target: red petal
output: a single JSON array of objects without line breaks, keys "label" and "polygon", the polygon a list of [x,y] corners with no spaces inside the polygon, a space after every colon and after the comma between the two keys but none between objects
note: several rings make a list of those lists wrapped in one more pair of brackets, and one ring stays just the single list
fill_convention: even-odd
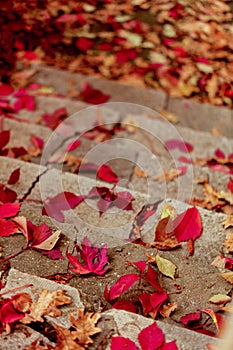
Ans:
[{"label": "red petal", "polygon": [[5,203],[0,206],[0,218],[6,218],[13,217],[18,214],[20,207],[20,203]]},{"label": "red petal", "polygon": [[19,181],[20,175],[20,168],[18,168],[12,172],[9,178],[7,183],[10,185],[17,183],[18,179]]},{"label": "red petal", "polygon": [[230,177],[227,185],[227,187],[233,194],[233,179],[231,178]]},{"label": "red petal", "polygon": [[0,150],[1,150],[6,146],[10,139],[10,130],[5,130],[1,132],[0,133]]},{"label": "red petal", "polygon": [[118,297],[123,293],[127,291],[135,282],[139,280],[139,276],[136,274],[128,274],[119,278],[117,282],[112,286],[110,287],[109,294],[109,299],[110,301]]},{"label": "red petal", "polygon": [[119,350],[123,349],[132,350],[138,350],[138,348],[135,343],[128,338],[126,338],[119,336],[115,336],[117,337],[112,337],[111,342],[110,350]]},{"label": "red petal", "polygon": [[110,167],[104,164],[98,168],[97,175],[101,180],[108,182],[118,183],[119,180],[116,174],[114,173]]},{"label": "red petal", "polygon": [[136,313],[136,309],[135,305],[131,302],[126,300],[122,300],[118,301],[112,305],[112,308],[116,309],[123,310],[134,313]]},{"label": "red petal", "polygon": [[170,139],[165,142],[165,147],[169,150],[176,149],[176,148],[180,150],[181,152],[188,153],[193,151],[193,146],[187,142],[182,141],[175,139]]},{"label": "red petal", "polygon": [[15,234],[18,230],[18,229],[17,225],[13,222],[9,221],[5,219],[0,219],[0,236],[3,237],[9,236]]},{"label": "red petal", "polygon": [[194,240],[200,236],[202,230],[202,226],[201,219],[198,209],[195,207],[193,207],[188,209],[183,213],[177,216],[177,218],[173,221],[174,229],[174,233],[179,243],[183,241],[188,241],[186,240],[192,239]]},{"label": "red petal", "polygon": [[138,336],[138,339],[141,346],[142,350],[155,350],[159,348],[159,347],[163,345],[165,338],[163,333],[161,329],[157,326],[155,322],[153,324],[147,327],[140,332]]}]

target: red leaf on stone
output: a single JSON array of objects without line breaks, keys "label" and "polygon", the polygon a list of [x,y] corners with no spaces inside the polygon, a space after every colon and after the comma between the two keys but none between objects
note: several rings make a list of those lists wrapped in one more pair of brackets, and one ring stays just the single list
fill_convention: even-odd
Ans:
[{"label": "red leaf on stone", "polygon": [[139,297],[139,299],[143,307],[143,311],[145,315],[146,314],[151,313],[153,318],[156,318],[157,314],[158,311],[160,307],[166,300],[168,296],[166,292],[164,291],[160,293],[157,293],[157,292],[150,294],[143,292]]},{"label": "red leaf on stone", "polygon": [[110,348],[112,350],[119,350],[123,349],[132,350],[138,350],[138,348],[134,342],[128,338],[126,338],[119,336],[114,336],[113,338],[112,336]]},{"label": "red leaf on stone", "polygon": [[20,168],[18,168],[14,170],[11,174],[9,178],[7,183],[10,185],[17,183],[20,177]]},{"label": "red leaf on stone", "polygon": [[158,275],[154,269],[152,267],[150,263],[148,266],[148,269],[146,273],[143,277],[145,280],[159,292],[163,293],[164,292],[162,288],[159,283],[158,279]]},{"label": "red leaf on stone", "polygon": [[133,210],[132,203],[132,202],[134,199],[133,195],[129,192],[127,191],[117,192],[117,197],[114,203],[114,205],[120,209],[125,210]]},{"label": "red leaf on stone", "polygon": [[5,203],[0,206],[0,218],[8,218],[13,217],[18,214],[20,207],[20,203]]},{"label": "red leaf on stone", "polygon": [[62,192],[53,197],[50,197],[45,200],[42,210],[42,215],[46,215],[50,217],[55,219],[60,222],[64,222],[64,216],[62,212],[63,211],[65,211],[76,208],[84,199],[84,196],[80,195],[80,196],[75,195],[74,193],[68,192]]},{"label": "red leaf on stone", "polygon": [[227,185],[227,187],[233,194],[233,179],[231,178],[230,177]]},{"label": "red leaf on stone", "polygon": [[135,274],[126,274],[128,275],[121,276],[118,280],[114,285],[110,287],[109,292],[108,289],[108,285],[106,285],[104,294],[105,298],[107,301],[111,301],[118,297],[123,293],[127,291],[134,283],[140,279],[139,275]]},{"label": "red leaf on stone", "polygon": [[4,329],[7,324],[13,323],[23,318],[24,317],[24,313],[21,312],[14,307],[14,303],[12,299],[5,299],[7,300],[2,300],[0,304],[0,322]]},{"label": "red leaf on stone", "polygon": [[72,141],[66,145],[66,151],[69,152],[73,151],[78,147],[81,145],[81,141],[79,140],[75,140],[77,141]]},{"label": "red leaf on stone", "polygon": [[81,243],[81,248],[75,244],[75,247],[77,251],[77,256],[72,255],[67,252],[66,254],[69,261],[75,268],[70,268],[72,272],[80,274],[86,274],[93,273],[98,275],[102,275],[106,273],[108,269],[108,265],[107,246],[105,245],[101,248],[93,246],[86,236]]},{"label": "red leaf on stone", "polygon": [[85,37],[81,37],[79,38],[78,38],[75,44],[75,46],[79,49],[83,51],[86,51],[92,48],[94,44],[94,41]]},{"label": "red leaf on stone", "polygon": [[226,158],[225,153],[220,149],[215,150],[215,153],[214,153],[217,158],[222,158],[222,159]]},{"label": "red leaf on stone", "polygon": [[98,168],[97,175],[101,180],[108,182],[118,183],[119,181],[118,177],[117,176],[112,170],[110,167],[104,164]]},{"label": "red leaf on stone", "polygon": [[174,341],[172,341],[168,343],[163,344],[163,345],[160,350],[179,350],[176,344],[176,343],[175,339]]},{"label": "red leaf on stone", "polygon": [[10,139],[10,130],[5,130],[1,132],[0,133],[0,150],[2,150],[8,143]]},{"label": "red leaf on stone", "polygon": [[16,101],[15,101],[14,105],[13,105],[16,112],[20,111],[22,109],[26,109],[30,111],[34,111],[35,109],[35,100],[34,96],[28,95],[24,95],[17,98],[19,99]]},{"label": "red leaf on stone", "polygon": [[191,164],[193,163],[192,159],[184,156],[180,156],[178,159],[179,161],[184,163]]},{"label": "red leaf on stone", "polygon": [[46,113],[42,115],[42,118],[46,126],[54,130],[55,129],[56,129],[59,124],[66,118],[68,117],[68,113],[65,107],[63,107],[56,109],[52,114]]},{"label": "red leaf on stone", "polygon": [[170,139],[165,142],[165,147],[169,150],[175,149],[179,149],[180,151],[185,153],[189,153],[193,151],[193,146],[187,142],[176,139]]},{"label": "red leaf on stone", "polygon": [[9,236],[15,234],[18,230],[17,225],[15,223],[5,219],[1,219],[0,217],[0,236],[3,237]]},{"label": "red leaf on stone", "polygon": [[43,139],[37,136],[33,135],[31,135],[30,139],[31,141],[38,150],[42,150],[44,146],[44,143]]},{"label": "red leaf on stone", "polygon": [[202,316],[201,312],[197,311],[199,312],[191,313],[187,314],[181,317],[180,320],[185,326],[189,328],[190,327],[192,328],[195,324],[200,322],[202,318]]},{"label": "red leaf on stone", "polygon": [[163,333],[161,329],[157,326],[155,322],[154,323],[144,329],[139,333],[138,338],[142,350],[154,350],[158,349],[163,345],[165,338]]},{"label": "red leaf on stone", "polygon": [[0,202],[5,203],[10,202],[10,203],[14,202],[17,198],[17,196],[16,192],[10,189],[4,185],[2,184],[0,184]]},{"label": "red leaf on stone", "polygon": [[131,262],[127,261],[128,266],[129,265],[132,265],[136,267],[142,272],[144,272],[146,267],[146,262],[145,260],[141,260],[143,261]]},{"label": "red leaf on stone", "polygon": [[122,310],[124,310],[129,312],[136,313],[136,309],[135,305],[131,302],[126,300],[122,300],[115,302],[112,306],[112,308]]},{"label": "red leaf on stone", "polygon": [[101,90],[97,89],[94,89],[89,83],[85,82],[84,81],[82,89],[80,93],[80,97],[84,102],[92,104],[100,104],[104,103],[108,101],[110,97],[110,95],[104,94]]},{"label": "red leaf on stone", "polygon": [[11,85],[7,84],[0,84],[0,96],[7,96],[13,93],[14,91],[14,89]]},{"label": "red leaf on stone", "polygon": [[177,216],[173,222],[174,232],[174,234],[179,243],[184,241],[188,241],[190,239],[194,240],[200,236],[202,229],[202,224],[200,214],[197,208],[193,207],[188,209],[183,213]]}]

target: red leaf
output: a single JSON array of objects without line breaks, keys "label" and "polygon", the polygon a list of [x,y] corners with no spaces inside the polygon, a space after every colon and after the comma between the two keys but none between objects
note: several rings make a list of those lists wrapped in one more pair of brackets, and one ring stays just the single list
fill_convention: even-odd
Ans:
[{"label": "red leaf", "polygon": [[6,84],[0,84],[0,95],[3,96],[7,96],[13,93],[14,92],[14,88],[10,85]]},{"label": "red leaf", "polygon": [[114,205],[120,209],[125,210],[133,210],[132,203],[132,202],[134,199],[134,198],[131,193],[127,191],[122,191],[124,192],[118,192],[117,197],[114,203]]},{"label": "red leaf", "polygon": [[15,234],[18,230],[17,225],[13,222],[9,221],[5,219],[1,219],[0,217],[0,236],[3,237],[9,236]]},{"label": "red leaf", "polygon": [[106,273],[108,269],[107,265],[108,263],[107,249],[106,245],[99,249],[98,247],[92,246],[92,243],[85,236],[81,244],[82,249],[78,245],[74,245],[77,251],[77,256],[72,255],[67,252],[66,254],[69,261],[74,267],[70,269],[75,273],[82,274],[86,274],[93,273],[98,275],[102,275]]},{"label": "red leaf", "polygon": [[54,248],[54,249],[47,251],[39,249],[36,249],[44,255],[48,256],[49,258],[53,260],[64,259],[64,258],[61,252],[58,248]]},{"label": "red leaf", "polygon": [[182,141],[175,139],[170,139],[165,142],[165,147],[169,150],[176,149],[176,148],[180,150],[180,151],[185,153],[189,153],[193,151],[193,146],[187,142]]},{"label": "red leaf", "polygon": [[18,168],[14,170],[11,174],[9,178],[7,183],[10,185],[17,183],[20,177],[20,168]]},{"label": "red leaf", "polygon": [[193,163],[192,159],[184,156],[180,156],[178,159],[179,161],[184,163],[191,164]]},{"label": "red leaf", "polygon": [[127,261],[127,264],[130,265],[136,266],[141,272],[144,272],[146,267],[146,261],[142,260],[142,261],[135,262],[131,262]]},{"label": "red leaf", "polygon": [[10,203],[14,202],[17,198],[17,196],[16,192],[8,188],[2,184],[0,184],[0,202],[5,203],[10,202]]},{"label": "red leaf", "polygon": [[132,350],[138,350],[138,348],[135,343],[128,338],[126,338],[119,336],[114,336],[113,338],[112,336],[110,348],[112,350],[119,350],[123,349]]},{"label": "red leaf", "polygon": [[166,292],[158,293],[152,293],[151,295],[145,292],[143,292],[139,297],[139,299],[143,307],[143,313],[145,314],[152,313],[154,318],[156,317],[158,310],[162,304],[166,301],[167,297],[168,297]]},{"label": "red leaf", "polygon": [[138,55],[135,49],[122,49],[116,53],[116,58],[119,63],[125,63],[136,58],[137,58]]},{"label": "red leaf", "polygon": [[46,126],[54,130],[55,129],[56,129],[59,124],[66,118],[68,117],[68,113],[65,107],[63,107],[56,109],[52,114],[46,113],[42,115],[42,118]]},{"label": "red leaf", "polygon": [[163,333],[161,329],[157,326],[155,322],[154,323],[144,329],[139,333],[138,338],[139,342],[141,346],[142,350],[155,350],[162,346],[164,342],[165,338]]},{"label": "red leaf", "polygon": [[20,111],[20,110],[25,108],[26,109],[30,111],[34,111],[35,109],[35,100],[34,96],[26,95],[22,95],[24,96],[20,96],[16,102],[14,104],[14,108],[16,112]]},{"label": "red leaf", "polygon": [[115,302],[112,306],[112,308],[122,310],[124,310],[129,312],[136,313],[136,309],[135,305],[131,302],[126,300],[122,300]]},{"label": "red leaf", "polygon": [[119,181],[118,177],[117,176],[112,170],[110,167],[104,164],[98,168],[97,175],[101,180],[108,182],[118,183]]},{"label": "red leaf", "polygon": [[85,82],[84,81],[82,91],[80,92],[80,96],[83,101],[87,103],[94,104],[100,104],[104,103],[108,101],[110,97],[110,95],[105,94],[101,91],[97,89],[94,89],[89,83]]},{"label": "red leaf", "polygon": [[[108,301],[111,301],[118,297],[123,293],[127,291],[134,283],[140,279],[140,277],[136,274],[126,274],[128,275],[121,276],[118,280],[114,285],[110,287],[107,298],[104,298]],[[106,284],[106,291],[105,295],[106,295],[108,287]]]},{"label": "red leaf", "polygon": [[0,133],[0,150],[2,150],[8,143],[10,139],[10,130],[5,130],[1,132]]},{"label": "red leaf", "polygon": [[214,153],[217,158],[221,158],[222,159],[226,158],[225,153],[220,149],[215,150],[215,153]]},{"label": "red leaf", "polygon": [[195,207],[193,207],[188,209],[183,213],[177,216],[176,218],[173,222],[174,228],[174,233],[179,243],[183,241],[186,241],[190,239],[194,240],[200,236],[202,230],[202,226],[201,219],[198,209]]},{"label": "red leaf", "polygon": [[94,41],[85,37],[81,37],[77,39],[75,46],[79,49],[83,51],[86,51],[92,48],[94,44]]},{"label": "red leaf", "polygon": [[5,203],[0,206],[0,218],[8,218],[13,217],[18,214],[20,207],[20,203]]},{"label": "red leaf", "polygon": [[180,320],[185,326],[189,328],[190,327],[192,328],[195,324],[200,322],[202,318],[201,312],[197,311],[199,312],[191,313],[187,314],[181,317]]},{"label": "red leaf", "polygon": [[67,143],[66,150],[68,152],[69,152],[73,151],[78,147],[80,146],[81,142],[80,140],[75,140],[77,141],[71,141],[68,145]]},{"label": "red leaf", "polygon": [[176,344],[176,341],[175,340],[168,343],[165,343],[161,348],[160,350],[179,350]]},{"label": "red leaf", "polygon": [[159,283],[158,279],[158,275],[155,270],[151,267],[151,263],[150,265],[149,263],[147,273],[145,274],[144,279],[159,292],[163,293],[164,292],[162,288]]},{"label": "red leaf", "polygon": [[231,178],[230,177],[227,185],[227,187],[233,194],[233,179]]},{"label": "red leaf", "polygon": [[6,324],[12,323],[17,321],[23,318],[25,314],[15,309],[13,304],[13,300],[9,299],[5,300],[1,302],[3,304],[1,305],[0,306],[0,323],[5,327]]},{"label": "red leaf", "polygon": [[30,139],[31,141],[37,149],[42,150],[44,146],[44,142],[42,138],[41,140],[41,138],[37,136],[31,135]]},{"label": "red leaf", "polygon": [[64,222],[64,216],[62,212],[68,210],[73,209],[79,205],[84,199],[83,195],[78,196],[73,193],[69,192],[63,192],[61,193],[56,195],[56,196],[48,198],[45,200],[44,205],[42,209],[42,215],[46,215],[55,219],[60,222]]}]

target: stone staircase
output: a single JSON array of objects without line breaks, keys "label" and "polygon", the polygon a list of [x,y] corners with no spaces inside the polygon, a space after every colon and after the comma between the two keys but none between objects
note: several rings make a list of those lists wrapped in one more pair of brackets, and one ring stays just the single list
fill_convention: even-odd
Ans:
[{"label": "stone staircase", "polygon": [[[45,223],[62,231],[61,249],[64,256],[67,249],[86,236],[94,243],[100,246],[107,242],[112,269],[103,277],[90,276],[73,278],[68,285],[61,285],[73,299],[69,310],[75,311],[78,307],[97,312],[106,302],[103,295],[106,284],[112,285],[120,276],[135,271],[132,267],[125,264],[126,260],[133,261],[146,260],[145,253],[154,254],[154,249],[140,246],[129,242],[129,236],[136,213],[146,204],[161,200],[175,207],[178,213],[183,212],[189,205],[189,199],[202,196],[202,186],[197,186],[197,181],[208,177],[210,185],[219,190],[225,190],[229,175],[195,163],[184,163],[179,157],[184,156],[189,159],[213,157],[215,150],[220,149],[226,154],[233,153],[233,112],[227,109],[198,103],[193,101],[173,99],[163,92],[131,86],[45,67],[37,67],[31,82],[54,88],[57,96],[36,96],[36,109],[33,113],[24,109],[17,113],[17,118],[23,120],[4,119],[4,128],[11,130],[10,147],[24,146],[27,150],[32,144],[30,140],[31,135],[38,136],[46,143],[40,157],[30,157],[30,162],[0,156],[1,167],[0,183],[6,183],[12,171],[19,167],[21,171],[20,181],[12,187],[23,200],[20,213],[35,224]],[[203,225],[203,233],[195,242],[195,254],[187,259],[186,247],[177,250],[160,252],[161,256],[170,260],[177,266],[178,276],[175,280],[163,278],[163,289],[170,291],[169,302],[178,302],[178,309],[167,319],[156,321],[165,334],[167,341],[176,339],[178,348],[184,350],[196,350],[207,349],[207,344],[218,344],[214,338],[182,328],[179,320],[181,316],[210,306],[208,300],[215,294],[231,294],[231,285],[225,281],[211,263],[219,253],[227,232],[222,225],[226,215],[199,208]],[[75,210],[65,212],[65,223],[60,223],[42,214],[42,201],[63,191],[69,191],[77,194],[87,194],[97,183],[108,187],[112,185],[95,179],[95,174],[82,170],[82,164],[79,173],[75,170],[76,166],[64,166],[53,161],[66,152],[66,145],[78,138],[82,143],[72,154],[73,158],[84,157],[88,162],[100,165],[104,163],[110,166],[120,179],[119,189],[131,191],[135,199],[133,203],[134,211],[110,210],[100,216],[92,200],[83,201]],[[67,260],[51,260],[36,251],[29,250],[11,260],[5,290],[13,289],[33,282],[33,289],[38,291],[43,288],[50,290],[61,289],[60,285],[45,278],[58,273],[67,273],[69,269]],[[90,349],[100,349],[105,338],[104,348],[110,349],[110,335],[119,334],[135,341],[140,330],[153,322],[153,320],[123,311],[113,309],[102,312],[99,327],[103,330],[96,338]],[[36,338],[42,339],[44,336],[31,328],[23,326],[10,335],[1,334],[0,339],[0,349],[24,349]],[[106,105],[93,106],[70,97],[70,89],[80,91],[84,80],[110,95],[111,99]],[[99,142],[86,138],[84,133],[95,125],[96,121],[109,128],[115,123],[127,123],[131,126],[121,130],[107,141]],[[43,125],[41,117],[44,113],[53,113],[56,108],[66,107],[69,117],[65,119],[55,131]],[[0,237],[4,256],[8,256],[21,249],[24,243],[23,236]],[[170,168],[186,166],[186,174],[177,178],[173,181],[161,182],[155,181],[154,177],[159,176]],[[154,238],[154,228],[163,207],[164,202],[159,205],[157,212],[145,224],[143,235],[145,241],[152,242]],[[193,145],[193,152],[189,154],[176,149],[167,150],[164,146],[165,141],[173,139]],[[161,108],[179,116],[179,123],[175,126],[155,112]],[[63,326],[67,326],[66,309],[63,317],[53,320]],[[182,294],[174,293],[175,285],[182,285]],[[147,178],[137,175],[138,168],[147,173]],[[211,133],[213,129],[218,131],[220,137]]]}]

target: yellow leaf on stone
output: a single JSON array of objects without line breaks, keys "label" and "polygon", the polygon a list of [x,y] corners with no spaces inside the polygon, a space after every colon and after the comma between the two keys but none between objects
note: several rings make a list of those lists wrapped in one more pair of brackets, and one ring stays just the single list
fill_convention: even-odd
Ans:
[{"label": "yellow leaf on stone", "polygon": [[213,296],[209,299],[209,303],[210,302],[214,304],[221,304],[225,303],[230,302],[232,298],[227,295],[221,294],[217,294]]},{"label": "yellow leaf on stone", "polygon": [[232,284],[233,284],[233,272],[225,272],[227,273],[223,273],[219,275],[222,276],[224,279]]},{"label": "yellow leaf on stone", "polygon": [[176,267],[172,262],[168,260],[161,257],[157,254],[155,258],[159,271],[164,275],[173,279],[175,278],[174,275],[175,275]]}]

